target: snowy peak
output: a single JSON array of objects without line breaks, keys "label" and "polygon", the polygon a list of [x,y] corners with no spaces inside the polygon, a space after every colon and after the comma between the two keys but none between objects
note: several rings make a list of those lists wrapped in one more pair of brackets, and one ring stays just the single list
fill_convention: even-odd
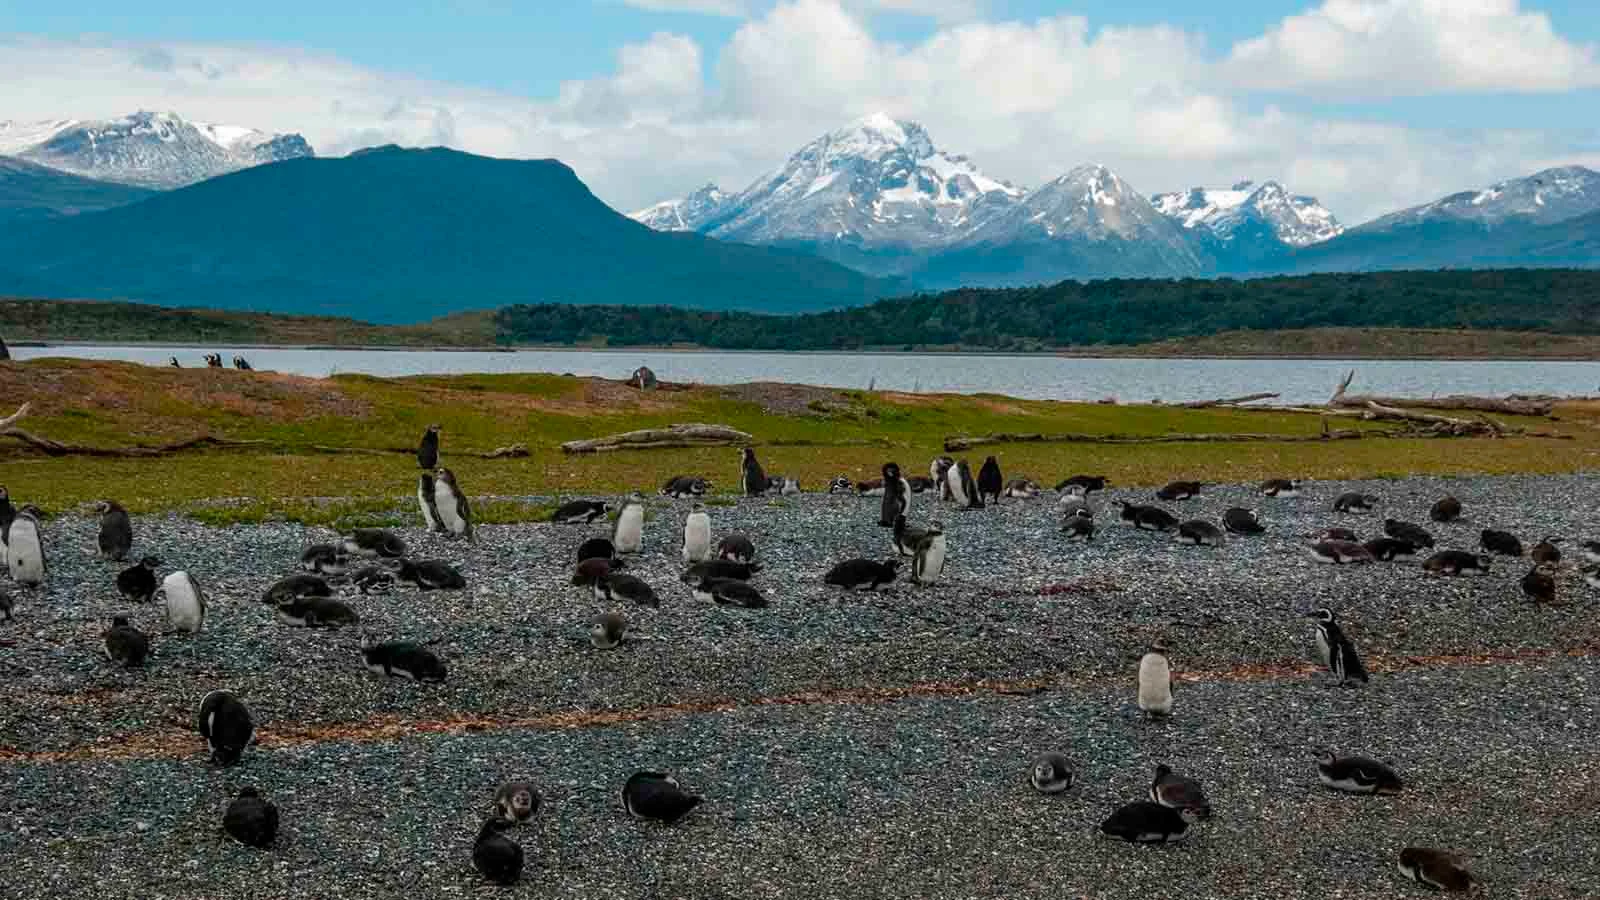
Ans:
[{"label": "snowy peak", "polygon": [[695,231],[716,216],[728,202],[730,196],[714,184],[708,184],[680,200],[663,202],[631,213],[629,217],[657,231]]},{"label": "snowy peak", "polygon": [[993,241],[997,233],[1011,232],[1011,237],[1022,237],[1019,231],[1054,239],[1073,237],[1097,240],[1116,237],[1132,241],[1158,235],[1162,240],[1181,238],[1147,200],[1106,166],[1088,165],[1078,167],[1029,194],[1005,220],[994,222],[983,239]]},{"label": "snowy peak", "polygon": [[1150,201],[1162,214],[1187,229],[1202,229],[1225,243],[1231,242],[1246,226],[1266,226],[1278,240],[1292,247],[1304,247],[1336,237],[1346,228],[1313,197],[1292,194],[1274,180],[1257,186],[1253,181],[1241,181],[1226,189],[1193,188],[1188,191],[1154,195]]},{"label": "snowy peak", "polygon": [[58,120],[34,123],[0,122],[0,154],[13,155],[55,169],[107,181],[158,188],[174,188],[263,163],[314,155],[311,146],[298,134],[272,134],[240,126],[188,122],[175,113],[142,111],[113,120]]},{"label": "snowy peak", "polygon": [[1464,222],[1492,226],[1514,221],[1537,224],[1552,224],[1600,210],[1600,174],[1582,166],[1567,166],[1544,170],[1529,176],[1500,182],[1481,190],[1457,193],[1435,202],[1394,213],[1362,226],[1362,230],[1382,230],[1395,227],[1445,221]]}]

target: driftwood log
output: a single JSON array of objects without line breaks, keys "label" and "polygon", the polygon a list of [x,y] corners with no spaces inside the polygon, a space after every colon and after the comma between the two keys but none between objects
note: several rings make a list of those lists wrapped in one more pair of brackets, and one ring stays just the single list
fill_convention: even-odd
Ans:
[{"label": "driftwood log", "polygon": [[665,429],[645,429],[592,439],[570,441],[562,444],[562,451],[571,454],[602,452],[621,449],[643,449],[741,445],[751,443],[753,439],[750,434],[722,425],[692,423],[688,424],[675,424]]},{"label": "driftwood log", "polygon": [[1203,433],[1147,435],[1066,433],[1050,434],[1029,434],[1001,433],[979,436],[946,437],[943,448],[948,452],[961,452],[977,446],[1001,443],[1081,443],[1114,444],[1204,443],[1261,442],[1300,443],[1387,437],[1403,437],[1414,436],[1411,430],[1375,430],[1325,429],[1321,433],[1306,435],[1265,434],[1255,433]]},{"label": "driftwood log", "polygon": [[1328,406],[1338,408],[1370,408],[1369,403],[1391,408],[1409,407],[1413,408],[1494,413],[1505,415],[1549,416],[1554,406],[1554,398],[1515,396],[1503,398],[1482,397],[1467,395],[1452,395],[1430,398],[1400,398],[1349,394],[1348,389],[1355,376],[1355,370],[1349,370],[1328,402]]},{"label": "driftwood log", "polygon": [[1264,400],[1277,399],[1281,394],[1269,392],[1262,392],[1236,397],[1190,402],[1179,404],[1181,408],[1196,409],[1235,406]]}]

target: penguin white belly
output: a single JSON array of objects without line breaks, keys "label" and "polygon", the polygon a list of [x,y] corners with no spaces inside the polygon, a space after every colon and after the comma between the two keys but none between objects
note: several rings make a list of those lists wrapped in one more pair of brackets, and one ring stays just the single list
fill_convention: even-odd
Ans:
[{"label": "penguin white belly", "polygon": [[708,515],[691,514],[686,521],[684,531],[684,541],[682,552],[684,562],[689,563],[706,561],[710,555],[710,525]]},{"label": "penguin white belly", "polygon": [[441,522],[449,533],[456,535],[464,534],[466,530],[466,521],[460,514],[455,495],[449,485],[441,482],[436,484],[435,491],[435,505]]},{"label": "penguin white belly", "polygon": [[642,553],[642,531],[644,520],[643,508],[639,506],[630,506],[623,509],[618,518],[613,541],[613,545],[618,553]]},{"label": "penguin white belly", "polygon": [[423,483],[419,480],[417,495],[421,511],[427,527],[430,532],[439,530],[441,524],[435,512],[434,505],[434,499],[426,494]]},{"label": "penguin white belly", "polygon": [[1316,650],[1318,657],[1322,664],[1326,666],[1331,664],[1331,648],[1325,634],[1319,630],[1316,635]]},{"label": "penguin white belly", "polygon": [[1140,661],[1138,699],[1140,708],[1148,712],[1163,714],[1169,714],[1173,707],[1170,667],[1164,658],[1156,654],[1148,654]]},{"label": "penguin white belly", "polygon": [[41,538],[37,527],[30,518],[19,517],[11,526],[7,551],[7,567],[11,579],[20,585],[37,586],[43,583],[45,576],[45,564]]},{"label": "penguin white belly", "polygon": [[904,516],[909,520],[911,516],[912,494],[909,482],[905,479],[901,477],[900,481],[899,510],[899,514]]},{"label": "penguin white belly", "polygon": [[192,633],[198,633],[203,626],[204,612],[204,599],[195,583],[186,572],[181,571],[170,574],[164,579],[162,587],[164,593],[168,625],[174,630]]},{"label": "penguin white belly", "polygon": [[965,506],[970,502],[962,480],[953,469],[946,477],[946,482],[949,499],[959,506]]},{"label": "penguin white belly", "polygon": [[946,538],[941,535],[932,539],[921,559],[917,579],[921,584],[931,584],[939,578],[943,570],[947,554],[947,545]]}]

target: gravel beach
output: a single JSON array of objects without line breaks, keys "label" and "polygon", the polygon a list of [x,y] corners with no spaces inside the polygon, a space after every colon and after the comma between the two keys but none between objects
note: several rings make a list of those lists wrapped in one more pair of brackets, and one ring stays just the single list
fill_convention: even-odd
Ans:
[{"label": "gravel beach", "polygon": [[[939,584],[861,595],[825,588],[821,575],[841,559],[893,555],[876,499],[835,496],[721,500],[710,509],[715,535],[741,531],[756,540],[769,610],[727,609],[693,600],[677,579],[683,502],[651,497],[645,553],[628,565],[664,597],[660,609],[624,608],[638,636],[610,653],[589,647],[586,626],[604,607],[568,583],[576,546],[604,526],[485,525],[471,545],[401,528],[416,557],[452,560],[470,584],[461,592],[342,595],[362,616],[359,628],[312,630],[283,626],[258,597],[330,531],[287,524],[210,528],[181,517],[135,518],[136,548],[195,575],[212,598],[205,630],[196,637],[157,635],[144,671],[114,670],[100,654],[99,631],[119,612],[149,633],[163,630],[159,609],[122,602],[111,583],[120,566],[93,558],[94,521],[66,514],[45,523],[52,572],[45,588],[16,595],[16,618],[0,630],[0,856],[0,897],[456,897],[485,890],[470,866],[471,839],[499,781],[524,775],[546,792],[537,822],[514,831],[531,863],[517,895],[547,897],[1391,897],[1422,891],[1394,873],[1397,850],[1411,843],[1466,851],[1494,897],[1600,897],[1600,792],[1591,730],[1600,701],[1600,595],[1578,576],[1578,541],[1597,538],[1595,476],[1308,482],[1297,499],[1263,499],[1249,486],[1209,486],[1197,500],[1162,505],[1179,517],[1217,519],[1228,506],[1254,507],[1269,532],[1214,548],[1191,548],[1117,524],[1114,499],[1155,502],[1149,489],[1094,494],[1101,534],[1088,546],[1060,540],[1054,495],[967,512],[913,497],[912,522],[944,521],[952,558]],[[1444,548],[1473,549],[1483,527],[1568,538],[1556,606],[1534,606],[1517,587],[1530,562],[1498,559],[1489,578],[1432,578],[1416,563],[1326,567],[1310,561],[1305,537],[1333,524],[1376,538],[1387,515],[1424,525]],[[1094,827],[1119,804],[1141,798],[1158,761],[1205,782],[1217,811],[1185,845],[1147,849],[1104,841]],[[191,717],[201,695],[218,686],[234,690],[256,711],[262,744],[228,771],[209,765]],[[636,823],[621,811],[616,792],[631,770],[670,769],[708,802],[674,829]],[[1390,760],[1410,784],[1398,798],[1350,798],[1317,787],[1312,756],[1322,747]],[[363,638],[429,640],[451,668],[443,686],[386,681],[362,669],[357,651]],[[1313,608],[1332,607],[1374,671],[1370,686],[1340,690],[1310,665]],[[240,785],[254,784],[282,808],[285,833],[268,853],[219,840],[220,811]],[[1136,659],[1156,637],[1168,639],[1180,682],[1172,720],[1147,724],[1132,703]],[[1052,749],[1069,755],[1079,783],[1060,797],[1037,796],[1025,781],[1031,756]],[[1380,496],[1375,513],[1334,514],[1333,498],[1354,489]],[[1463,500],[1462,521],[1431,524],[1426,510],[1447,492]]]}]

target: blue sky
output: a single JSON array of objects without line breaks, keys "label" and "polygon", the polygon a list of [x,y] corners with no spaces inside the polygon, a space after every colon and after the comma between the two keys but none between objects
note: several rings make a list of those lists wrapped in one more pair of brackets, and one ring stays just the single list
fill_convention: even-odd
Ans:
[{"label": "blue sky", "polygon": [[322,152],[345,152],[365,142],[442,143],[500,156],[558,156],[574,165],[603,198],[624,209],[714,180],[736,189],[816,134],[878,109],[926,123],[941,148],[971,154],[992,174],[1025,184],[1040,182],[1080,162],[1103,162],[1150,191],[1246,178],[1278,178],[1355,219],[1556,161],[1600,162],[1594,112],[1600,99],[1600,19],[1591,0],[1244,0],[1204,3],[1169,0],[604,0],[532,3],[468,0],[424,10],[393,3],[278,0],[269,9],[186,0],[59,3],[0,1],[0,119],[108,116],[144,107],[308,135]]}]

